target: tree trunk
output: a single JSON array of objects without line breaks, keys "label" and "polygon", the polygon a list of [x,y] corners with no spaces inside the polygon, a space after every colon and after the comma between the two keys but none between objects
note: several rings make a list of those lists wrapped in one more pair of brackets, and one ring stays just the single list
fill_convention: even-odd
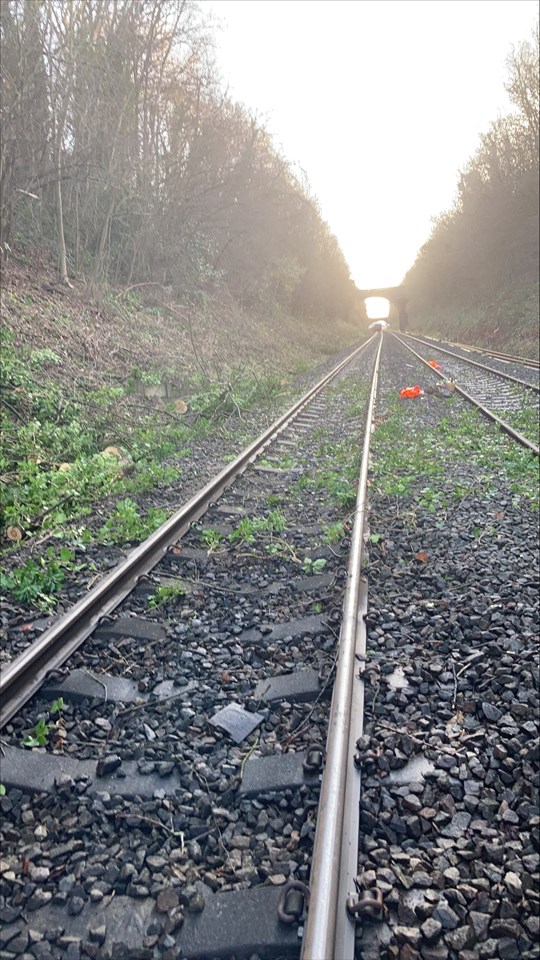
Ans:
[{"label": "tree trunk", "polygon": [[56,211],[58,238],[59,254],[59,273],[61,282],[70,286],[67,270],[67,263],[65,241],[63,218],[62,193],[61,188],[61,137],[59,132],[58,137],[56,160],[56,180],[55,187]]},{"label": "tree trunk", "polygon": [[110,202],[108,210],[102,228],[93,271],[93,280],[97,283],[101,277],[103,270],[103,262],[107,240],[109,233],[112,216],[115,204],[114,196]]}]

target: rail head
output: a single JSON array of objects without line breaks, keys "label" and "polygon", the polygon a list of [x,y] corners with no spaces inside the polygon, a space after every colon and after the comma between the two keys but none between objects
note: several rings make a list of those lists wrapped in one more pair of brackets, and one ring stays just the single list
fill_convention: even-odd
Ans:
[{"label": "rail head", "polygon": [[336,939],[343,941],[343,934],[338,928],[339,923],[352,924],[346,913],[345,904],[339,904],[339,888],[344,856],[343,846],[344,810],[352,758],[349,753],[353,704],[353,682],[355,671],[355,655],[361,592],[364,533],[367,505],[369,451],[376,399],[383,334],[381,330],[366,417],[357,496],[351,540],[350,555],[339,643],[339,650],[326,746],[326,760],[322,781],[311,873],[309,907],[303,939],[302,960],[353,960],[336,955],[335,951]]}]

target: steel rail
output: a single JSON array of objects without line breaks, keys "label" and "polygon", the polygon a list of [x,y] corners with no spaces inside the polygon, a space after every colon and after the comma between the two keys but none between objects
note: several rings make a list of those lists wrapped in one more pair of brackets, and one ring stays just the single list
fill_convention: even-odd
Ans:
[{"label": "steel rail", "polygon": [[360,782],[357,772],[351,769],[352,759],[349,745],[354,733],[351,728],[351,717],[354,707],[353,685],[360,616],[365,517],[367,510],[367,481],[370,441],[377,388],[379,367],[383,336],[381,331],[375,363],[367,414],[352,535],[338,657],[326,745],[326,760],[322,781],[311,871],[309,906],[303,939],[302,960],[352,960],[353,954],[336,953],[336,941],[343,942],[343,923],[355,927],[347,915],[345,902],[339,903],[339,887],[344,855],[343,844],[347,847],[348,841],[344,833],[345,803],[354,803],[350,792],[359,791],[355,802],[358,807]]},{"label": "steel rail", "polygon": [[109,615],[134,588],[140,578],[146,574],[162,559],[168,548],[184,535],[191,525],[205,513],[209,506],[285,428],[289,426],[303,410],[356,356],[373,342],[375,334],[340,363],[272,424],[254,441],[133,551],[82,599],[77,602],[34,642],[8,664],[3,666],[0,675],[0,728],[4,726],[41,686],[50,671],[58,669],[90,635],[104,617]]},{"label": "steel rail", "polygon": [[[465,344],[459,342],[443,341],[451,346],[455,346],[470,351],[488,355],[495,358],[510,362],[513,362],[536,369],[540,369],[540,361],[535,359],[511,355],[507,354],[487,348],[483,348],[475,345]],[[421,336],[425,340],[431,340],[435,344],[441,342],[435,338],[421,334],[417,336]]]},{"label": "steel rail", "polygon": [[[522,445],[533,452],[536,456],[540,456],[540,449],[520,432],[516,430],[490,410],[462,388],[454,383],[454,389],[458,393],[467,401],[473,405],[484,415],[499,426],[501,430]],[[444,374],[435,369],[397,334],[391,333],[395,338],[435,375],[443,380],[447,379]]]},{"label": "steel rail", "polygon": [[486,354],[491,357],[507,362],[512,362],[527,367],[538,370],[540,369],[540,361],[530,358],[511,355],[485,348],[476,347],[458,342],[450,344],[465,350],[475,352],[482,354]]},{"label": "steel rail", "polygon": [[[495,369],[487,365],[471,359],[458,355],[447,349],[439,346],[434,346],[433,349],[466,363],[484,370],[496,375],[501,378],[527,388],[536,392],[540,392],[540,386],[520,379],[504,372]],[[400,334],[424,346],[430,347],[424,341],[410,334]]]},{"label": "steel rail", "polygon": [[359,601],[355,642],[355,671],[353,681],[351,712],[347,754],[347,773],[345,789],[345,799],[341,849],[338,897],[338,910],[334,943],[334,958],[346,958],[352,960],[355,952],[356,922],[349,917],[347,910],[348,900],[358,901],[359,893],[355,881],[358,874],[358,854],[360,819],[361,771],[355,764],[354,759],[358,752],[357,742],[363,734],[364,726],[364,690],[363,667],[366,657],[367,635],[366,619],[368,606],[368,583],[366,577],[362,577],[360,582]]}]

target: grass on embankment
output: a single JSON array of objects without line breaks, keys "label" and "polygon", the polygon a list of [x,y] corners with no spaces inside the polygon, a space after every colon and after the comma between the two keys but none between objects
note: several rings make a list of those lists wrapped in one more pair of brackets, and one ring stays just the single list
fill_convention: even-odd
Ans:
[{"label": "grass on embankment", "polygon": [[[75,279],[69,289],[51,280],[55,270],[42,251],[18,245],[3,276],[0,366],[0,412],[3,437],[0,453],[0,550],[10,571],[0,581],[0,591],[24,602],[36,597],[43,605],[77,562],[74,552],[93,536],[78,520],[89,516],[97,505],[111,497],[114,508],[97,536],[104,544],[141,540],[163,519],[161,513],[151,514],[137,503],[140,494],[177,483],[194,441],[218,433],[228,435],[233,446],[252,439],[242,414],[255,409],[270,417],[269,408],[287,403],[293,378],[358,337],[358,328],[347,323],[313,324],[283,315],[271,306],[255,317],[232,300],[226,291],[187,308],[168,301],[166,292],[158,283],[138,291],[92,291]],[[30,557],[22,573],[13,574],[18,554]]]},{"label": "grass on embankment", "polygon": [[498,350],[517,356],[539,358],[538,310],[539,306],[539,283],[534,283],[517,289],[501,291],[490,299],[476,305],[465,306],[458,304],[439,309],[435,308],[428,313],[420,312],[416,315],[411,307],[411,328],[420,333]]}]

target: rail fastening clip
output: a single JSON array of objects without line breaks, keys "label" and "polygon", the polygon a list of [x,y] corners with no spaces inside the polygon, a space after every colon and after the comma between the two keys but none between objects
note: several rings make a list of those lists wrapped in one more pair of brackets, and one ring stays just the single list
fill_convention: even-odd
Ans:
[{"label": "rail fastening clip", "polygon": [[299,922],[303,914],[309,903],[309,887],[300,881],[289,881],[282,889],[281,895],[276,908],[279,920],[283,923],[289,925]]},{"label": "rail fastening clip", "polygon": [[308,747],[304,758],[302,764],[304,771],[308,773],[316,772],[322,769],[324,758],[324,754],[322,748],[317,745],[313,745]]},{"label": "rail fastening clip", "polygon": [[352,921],[358,922],[369,920],[378,920],[382,919],[384,912],[384,906],[382,893],[379,888],[373,887],[363,891],[358,895],[352,895],[347,898],[346,905],[347,912]]}]

